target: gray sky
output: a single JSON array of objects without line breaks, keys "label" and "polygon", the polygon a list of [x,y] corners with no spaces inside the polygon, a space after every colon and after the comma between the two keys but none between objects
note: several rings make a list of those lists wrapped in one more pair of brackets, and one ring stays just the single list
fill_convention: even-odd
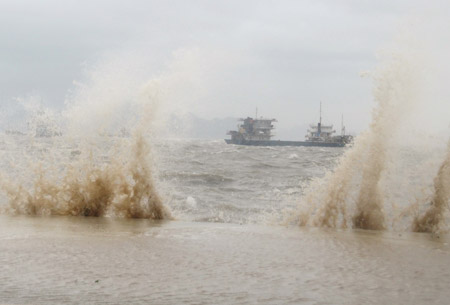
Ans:
[{"label": "gray sky", "polygon": [[[367,127],[373,102],[371,80],[360,76],[361,72],[374,69],[377,65],[377,52],[392,43],[402,26],[414,15],[430,8],[430,2],[436,8],[446,1],[339,0],[283,1],[91,1],[48,0],[42,1],[4,0],[0,2],[0,102],[6,105],[14,97],[38,95],[48,107],[62,110],[69,91],[77,90],[74,81],[93,83],[94,74],[121,74],[116,83],[127,84],[124,79],[144,79],[175,70],[178,78],[170,87],[176,105],[204,118],[213,117],[241,117],[254,114],[257,106],[261,115],[278,118],[280,128],[294,128],[317,120],[319,101],[323,103],[325,121],[339,126],[342,113],[346,119],[347,130],[357,132]],[[113,80],[103,85],[116,86]]]}]

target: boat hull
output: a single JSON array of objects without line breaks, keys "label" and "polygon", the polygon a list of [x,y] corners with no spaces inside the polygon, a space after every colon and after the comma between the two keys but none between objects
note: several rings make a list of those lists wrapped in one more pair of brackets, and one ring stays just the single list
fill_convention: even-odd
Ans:
[{"label": "boat hull", "polygon": [[243,145],[256,146],[298,146],[321,147],[344,147],[346,143],[336,142],[329,142],[307,141],[292,141],[270,140],[238,140],[224,139],[227,144]]}]

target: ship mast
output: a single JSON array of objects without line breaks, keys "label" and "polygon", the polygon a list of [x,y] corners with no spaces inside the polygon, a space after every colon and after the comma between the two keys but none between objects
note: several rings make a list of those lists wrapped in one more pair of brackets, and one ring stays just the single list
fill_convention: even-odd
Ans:
[{"label": "ship mast", "polygon": [[320,137],[321,133],[321,129],[322,115],[321,117],[322,112],[321,110],[322,106],[321,108],[322,103],[320,101],[320,110],[319,117],[320,117],[319,119],[317,135],[318,136]]},{"label": "ship mast", "polygon": [[342,113],[341,124],[341,136],[345,136],[345,131],[344,120],[344,116]]},{"label": "ship mast", "polygon": [[320,101],[320,124],[321,126],[322,118],[321,114],[322,112],[321,110],[322,106],[321,108],[322,103]]}]

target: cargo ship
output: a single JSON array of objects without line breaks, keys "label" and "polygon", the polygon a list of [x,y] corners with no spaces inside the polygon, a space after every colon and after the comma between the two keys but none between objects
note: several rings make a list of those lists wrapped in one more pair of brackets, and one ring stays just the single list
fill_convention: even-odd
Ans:
[{"label": "cargo ship", "polygon": [[276,119],[262,118],[264,117],[256,118],[248,117],[244,119],[238,119],[241,123],[238,124],[237,130],[229,131],[226,134],[231,136],[231,139],[225,139],[227,144],[261,146],[304,146],[327,147],[342,147],[352,142],[353,137],[349,135],[345,135],[345,128],[342,121],[341,135],[333,135],[336,131],[333,129],[333,125],[322,125],[321,110],[319,123],[310,125],[305,137],[306,141],[294,141],[272,140],[273,135],[272,131],[274,127],[273,123],[278,121]]}]

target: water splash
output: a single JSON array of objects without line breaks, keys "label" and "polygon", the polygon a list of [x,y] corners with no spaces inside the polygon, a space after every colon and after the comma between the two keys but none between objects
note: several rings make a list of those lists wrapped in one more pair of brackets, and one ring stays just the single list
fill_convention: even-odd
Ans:
[{"label": "water splash", "polygon": [[41,166],[37,168],[37,177],[30,191],[25,184],[14,183],[2,176],[1,185],[9,200],[8,206],[3,211],[12,214],[35,215],[54,215],[99,216],[111,216],[131,218],[144,218],[159,219],[170,218],[170,212],[163,204],[160,197],[156,191],[152,176],[150,164],[147,159],[149,154],[149,145],[142,134],[136,133],[132,140],[130,156],[123,155],[115,158],[110,163],[105,165],[97,164],[91,155],[87,160],[74,165],[68,166],[62,179],[45,171]]},{"label": "water splash", "polygon": [[[153,180],[153,171],[149,139],[157,112],[158,105],[161,101],[159,80],[154,79],[142,85],[133,78],[125,83],[126,75],[118,73],[112,73],[118,76],[112,80],[103,74],[93,73],[87,81],[87,85],[78,85],[78,90],[72,93],[66,103],[66,110],[60,115],[65,121],[65,134],[55,139],[51,133],[47,139],[36,138],[35,133],[23,138],[10,138],[18,146],[10,151],[14,158],[18,169],[13,174],[0,173],[0,187],[6,195],[8,203],[0,208],[5,213],[31,215],[55,215],[104,216],[159,219],[171,218],[171,213],[164,205]],[[125,138],[118,138],[116,132],[124,127],[130,132],[131,136],[124,134]],[[74,148],[70,153],[69,158],[65,157],[66,147]],[[30,166],[35,168],[34,173],[30,171]]]},{"label": "water splash", "polygon": [[449,143],[446,157],[443,163],[442,163],[434,180],[434,194],[433,194],[428,207],[424,214],[420,216],[416,216],[413,221],[412,230],[415,232],[439,233],[443,224],[445,212],[449,209],[448,203],[450,198],[450,143]]},{"label": "water splash", "polygon": [[[399,125],[401,118],[418,98],[418,78],[419,72],[416,58],[398,55],[393,57],[375,73],[374,79],[375,83],[374,97],[377,102],[368,131],[357,137],[354,146],[344,154],[334,171],[325,176],[320,185],[311,188],[305,196],[302,203],[309,206],[308,210],[300,213],[300,225],[310,223],[315,226],[338,227],[346,228],[350,222],[353,228],[381,230],[386,227],[384,209],[383,192],[380,188],[380,181],[386,165],[389,143]],[[353,216],[349,219],[349,210],[354,203]]]},{"label": "water splash", "polygon": [[354,228],[380,230],[385,228],[385,219],[382,195],[382,191],[379,184],[383,170],[386,168],[386,157],[389,142],[399,125],[400,120],[407,107],[411,108],[417,99],[418,78],[419,72],[417,69],[415,58],[410,58],[404,56],[396,58],[386,66],[375,80],[377,84],[374,94],[375,98],[378,102],[378,107],[375,109],[370,127],[370,133],[369,148],[366,161],[362,170],[362,179],[356,204],[356,210],[352,220]]},{"label": "water splash", "polygon": [[[320,189],[327,185],[327,190],[317,189],[312,192],[307,193],[309,205],[313,206],[317,204],[317,197],[314,193],[318,192],[326,196],[319,199],[325,203],[319,207],[312,222],[314,226],[335,228],[339,227],[343,228],[347,228],[348,224],[347,217],[347,208],[346,201],[351,190],[352,181],[355,175],[359,164],[361,164],[361,154],[365,146],[367,137],[361,135],[354,144],[354,146],[343,155],[334,171],[327,174],[324,180],[317,183],[325,183],[320,185]],[[303,216],[303,224],[307,223],[308,219]]]}]

